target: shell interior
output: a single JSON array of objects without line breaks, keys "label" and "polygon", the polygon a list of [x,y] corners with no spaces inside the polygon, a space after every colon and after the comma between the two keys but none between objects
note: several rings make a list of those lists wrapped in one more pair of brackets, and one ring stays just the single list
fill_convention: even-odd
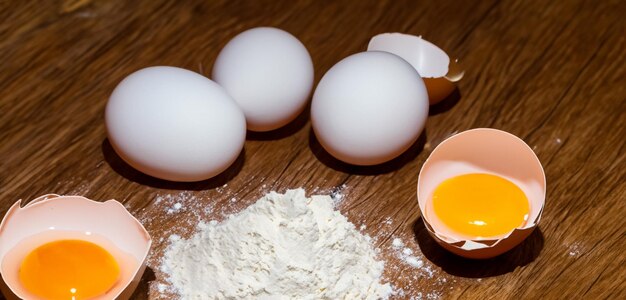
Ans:
[{"label": "shell interior", "polygon": [[[444,141],[435,148],[421,169],[418,181],[418,197],[419,207],[427,229],[441,241],[464,250],[473,250],[498,246],[500,242],[509,238],[525,238],[536,225],[540,219],[545,200],[545,191],[546,187],[544,171],[538,159],[530,147],[517,137],[509,133],[495,129],[481,128],[466,131],[453,136]],[[504,177],[514,183],[523,190],[529,200],[530,210],[527,223],[503,236],[469,240],[461,238],[456,234],[445,227],[436,217],[428,204],[434,190],[440,183],[449,178],[467,173],[487,173]],[[516,231],[524,231],[524,234],[516,234]]]},{"label": "shell interior", "polygon": [[382,51],[392,53],[401,57],[411,64],[423,78],[437,78],[444,77],[450,81],[455,82],[461,79],[464,73],[459,65],[457,60],[451,60],[449,56],[442,49],[418,36],[400,33],[384,33],[375,36],[370,40],[367,51]]},{"label": "shell interior", "polygon": [[[10,250],[23,240],[34,235],[51,230],[90,232],[104,237],[111,241],[118,249],[127,253],[136,259],[137,265],[133,267],[135,275],[127,282],[120,283],[127,287],[133,282],[138,280],[145,267],[145,260],[151,245],[151,239],[148,233],[138,220],[127,211],[122,204],[114,200],[103,202],[96,202],[80,196],[70,196],[44,195],[21,207],[21,200],[17,201],[9,210],[0,224],[0,262]],[[17,277],[0,271],[4,282],[17,297],[25,298],[16,293],[18,289]],[[126,294],[127,290],[123,289],[119,292]]]}]

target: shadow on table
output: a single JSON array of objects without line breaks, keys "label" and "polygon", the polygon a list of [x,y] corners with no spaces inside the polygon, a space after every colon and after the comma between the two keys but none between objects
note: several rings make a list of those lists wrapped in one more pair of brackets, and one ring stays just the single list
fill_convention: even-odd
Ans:
[{"label": "shadow on table", "polygon": [[449,252],[442,247],[430,236],[421,219],[419,217],[414,223],[413,229],[419,246],[424,256],[433,263],[440,267],[446,272],[452,275],[470,278],[480,278],[496,276],[508,273],[513,271],[518,267],[524,266],[532,262],[538,257],[544,246],[544,237],[539,228],[536,228],[530,236],[525,239],[522,243],[511,250],[499,256],[490,259],[480,260],[467,259],[453,254]]},{"label": "shadow on table", "polygon": [[429,111],[429,116],[432,116],[440,114],[446,112],[454,107],[459,102],[461,98],[461,94],[458,88],[459,87],[455,88],[451,94],[440,102],[434,105],[430,106]]},{"label": "shadow on table", "polygon": [[364,175],[374,175],[383,174],[395,171],[415,159],[424,148],[426,141],[426,130],[424,130],[413,145],[398,157],[390,161],[381,164],[370,166],[359,166],[346,163],[335,158],[323,148],[316,137],[312,128],[309,133],[309,147],[318,160],[327,166],[335,170],[349,174]]},{"label": "shadow on table", "polygon": [[140,184],[163,189],[186,190],[206,190],[216,188],[222,186],[227,183],[241,171],[245,160],[245,147],[235,161],[230,167],[215,177],[206,180],[195,182],[176,182],[160,179],[141,173],[125,162],[115,151],[109,141],[106,138],[102,143],[101,148],[105,160],[113,170],[125,178],[129,180]]},{"label": "shadow on table", "polygon": [[156,278],[154,271],[150,267],[146,267],[145,271],[136,289],[132,295],[130,299],[139,300],[148,300],[150,291],[150,282],[155,280]]},{"label": "shadow on table", "polygon": [[307,123],[309,119],[310,113],[310,100],[309,103],[304,109],[296,118],[286,125],[274,130],[269,131],[265,132],[261,132],[247,131],[246,140],[263,141],[276,140],[280,139],[285,138],[294,134],[304,127]]}]

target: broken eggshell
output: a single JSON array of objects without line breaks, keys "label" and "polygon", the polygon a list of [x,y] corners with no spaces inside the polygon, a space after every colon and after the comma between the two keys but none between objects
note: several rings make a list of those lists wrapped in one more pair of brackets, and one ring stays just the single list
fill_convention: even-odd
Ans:
[{"label": "broken eggshell", "polygon": [[[423,165],[418,178],[417,190],[418,202],[424,224],[431,236],[444,248],[458,255],[469,258],[482,259],[494,257],[511,249],[520,243],[533,232],[541,217],[545,201],[546,183],[544,171],[538,158],[529,146],[522,140],[514,135],[501,130],[486,128],[480,128],[462,132],[450,137],[437,146]],[[434,213],[432,206],[432,195],[436,187],[447,179],[469,173],[487,173],[505,178],[512,182],[522,189],[529,201],[530,207],[528,218],[526,223],[505,235],[497,237],[478,238],[470,240],[465,239],[445,226]]]},{"label": "broken eggshell", "polygon": [[411,64],[418,72],[423,79],[428,91],[430,105],[438,103],[450,95],[456,87],[456,82],[462,79],[464,74],[457,60],[452,60],[442,49],[418,36],[399,33],[384,33],[375,36],[370,40],[367,51],[382,51],[394,54],[402,58]]},{"label": "broken eggshell", "polygon": [[[136,288],[146,268],[146,260],[151,244],[151,238],[141,223],[128,212],[122,204],[114,200],[109,200],[105,202],[98,202],[79,196],[62,196],[52,194],[42,196],[21,207],[21,200],[17,201],[8,211],[0,224],[0,264],[11,249],[15,247],[23,240],[46,231],[65,231],[88,232],[104,237],[114,244],[118,249],[132,256],[136,261],[136,265],[131,267],[134,275],[126,281],[116,284],[120,287],[112,299],[129,299]],[[2,293],[7,299],[25,299],[21,291],[18,276],[9,274],[4,270],[0,270],[0,274],[2,278],[0,286]]]}]

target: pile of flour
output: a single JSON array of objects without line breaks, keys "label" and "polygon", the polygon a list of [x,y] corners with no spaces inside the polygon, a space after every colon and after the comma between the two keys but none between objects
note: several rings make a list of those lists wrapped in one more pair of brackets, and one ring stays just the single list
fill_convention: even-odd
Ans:
[{"label": "pile of flour", "polygon": [[313,196],[307,199],[303,189],[295,189],[282,194],[271,192],[241,212],[233,215],[221,223],[214,221],[199,224],[198,231],[188,240],[181,239],[173,240],[166,252],[161,268],[167,275],[171,285],[183,299],[386,299],[392,294],[392,288],[388,283],[382,284],[381,279],[384,263],[376,260],[376,252],[369,238],[358,232],[353,224],[333,208],[333,200],[327,196]]}]

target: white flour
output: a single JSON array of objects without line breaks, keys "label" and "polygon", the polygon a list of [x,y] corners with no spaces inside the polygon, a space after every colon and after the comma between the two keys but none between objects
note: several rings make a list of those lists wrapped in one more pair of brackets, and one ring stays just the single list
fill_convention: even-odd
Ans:
[{"label": "white flour", "polygon": [[233,215],[221,223],[214,222],[200,223],[198,230],[189,240],[173,239],[165,254],[161,270],[167,274],[169,282],[183,299],[387,299],[393,290],[390,285],[381,283],[381,279],[384,263],[376,260],[376,251],[367,237],[362,234],[342,215],[333,209],[333,198],[326,196],[313,196],[307,199],[303,189],[288,190],[284,195],[271,192],[241,212]]}]

